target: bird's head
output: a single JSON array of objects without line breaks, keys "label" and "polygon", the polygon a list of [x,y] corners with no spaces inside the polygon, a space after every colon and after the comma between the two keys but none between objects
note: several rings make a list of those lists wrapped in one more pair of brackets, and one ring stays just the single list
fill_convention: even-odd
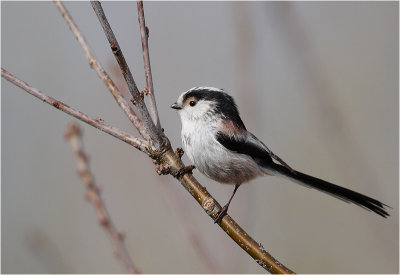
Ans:
[{"label": "bird's head", "polygon": [[195,121],[200,119],[205,121],[218,120],[218,119],[231,120],[236,124],[244,127],[243,123],[240,118],[236,105],[232,97],[221,89],[210,87],[194,87],[185,92],[180,95],[175,103],[171,105],[171,108],[177,109],[182,121],[187,120]]}]

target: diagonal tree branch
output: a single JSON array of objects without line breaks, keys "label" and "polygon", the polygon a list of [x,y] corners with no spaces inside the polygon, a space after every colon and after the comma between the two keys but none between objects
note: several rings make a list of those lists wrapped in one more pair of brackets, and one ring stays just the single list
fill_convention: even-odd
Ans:
[{"label": "diagonal tree branch", "polygon": [[7,71],[1,67],[1,73],[3,77],[12,83],[28,92],[30,94],[60,110],[74,117],[83,121],[92,126],[117,138],[133,146],[143,152],[149,155],[152,150],[149,147],[148,143],[145,141],[134,137],[124,132],[106,124],[102,119],[95,119],[90,117],[82,112],[78,111],[71,107],[58,100],[48,96],[42,93],[25,82],[19,79]]},{"label": "diagonal tree branch", "polygon": [[108,88],[120,107],[121,107],[135,127],[137,128],[142,137],[148,140],[150,139],[148,131],[144,127],[142,120],[138,117],[128,103],[124,98],[121,93],[106,72],[98,62],[86,41],[70,15],[63,5],[60,0],[53,0],[57,6],[63,17],[66,21],[69,27],[74,34],[79,43],[82,47],[88,60],[90,66],[95,70],[98,75],[103,81]]},{"label": "diagonal tree branch", "polygon": [[152,77],[150,61],[149,52],[148,40],[149,34],[149,30],[145,23],[144,11],[143,6],[143,1],[137,1],[138,18],[140,29],[142,44],[142,48],[144,64],[144,68],[146,80],[147,89],[145,93],[149,98],[149,109],[150,109],[153,121],[158,128],[161,128],[156,104]]},{"label": "diagonal tree branch", "polygon": [[85,185],[86,189],[86,197],[93,205],[96,211],[99,223],[102,225],[110,238],[114,247],[115,256],[121,263],[124,269],[128,272],[134,274],[140,273],[134,265],[124,244],[122,234],[118,232],[113,223],[103,201],[100,196],[100,189],[96,184],[93,176],[89,168],[88,159],[83,149],[82,136],[82,132],[79,126],[75,123],[69,123],[65,133],[65,138],[70,144],[72,149],[76,156],[78,173]]},{"label": "diagonal tree branch", "polygon": [[163,142],[163,135],[160,129],[156,128],[156,127],[151,118],[147,108],[144,102],[143,94],[139,92],[131,72],[127,64],[118,42],[109,24],[101,5],[100,1],[91,1],[92,6],[97,16],[107,38],[109,42],[112,51],[119,65],[133,99],[132,101],[139,111],[144,122],[145,127],[149,134],[152,139],[152,143],[157,149],[161,149]]}]

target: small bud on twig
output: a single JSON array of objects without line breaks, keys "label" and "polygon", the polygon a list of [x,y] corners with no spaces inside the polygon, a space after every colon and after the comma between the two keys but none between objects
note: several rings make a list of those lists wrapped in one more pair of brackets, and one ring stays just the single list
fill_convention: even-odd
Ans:
[{"label": "small bud on twig", "polygon": [[181,159],[184,154],[184,150],[181,148],[177,148],[175,153],[176,153],[177,156]]},{"label": "small bud on twig", "polygon": [[171,169],[170,166],[161,164],[157,166],[156,165],[155,171],[156,171],[158,175],[166,175],[171,173]]},{"label": "small bud on twig", "polygon": [[192,174],[192,170],[196,168],[195,167],[194,165],[188,165],[190,166],[186,166],[182,168],[177,172],[175,176],[178,178],[183,176],[183,175],[188,173],[191,174]]}]

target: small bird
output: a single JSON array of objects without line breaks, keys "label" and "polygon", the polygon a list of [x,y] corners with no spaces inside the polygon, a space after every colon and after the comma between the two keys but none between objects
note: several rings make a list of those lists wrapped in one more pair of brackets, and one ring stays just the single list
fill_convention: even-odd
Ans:
[{"label": "small bird", "polygon": [[181,137],[185,152],[198,170],[210,178],[218,182],[235,185],[234,190],[228,202],[222,209],[214,222],[219,223],[227,212],[230,204],[239,186],[257,177],[266,175],[279,176],[332,195],[345,201],[354,203],[372,211],[383,217],[390,216],[384,208],[388,206],[377,200],[359,193],[300,172],[293,169],[275,154],[262,142],[250,132],[246,128],[240,117],[237,107],[232,97],[221,89],[210,87],[194,87],[180,95],[177,101],[170,107],[177,110],[182,124]]}]

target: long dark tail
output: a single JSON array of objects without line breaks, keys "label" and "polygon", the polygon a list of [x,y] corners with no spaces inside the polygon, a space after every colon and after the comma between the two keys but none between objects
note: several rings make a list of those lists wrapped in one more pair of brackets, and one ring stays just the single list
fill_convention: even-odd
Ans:
[{"label": "long dark tail", "polygon": [[390,207],[377,200],[354,191],[345,188],[311,176],[297,171],[293,172],[283,166],[277,164],[273,167],[278,173],[293,180],[297,182],[324,192],[349,202],[355,203],[361,207],[365,208],[374,212],[381,216],[386,218],[390,214],[385,210],[385,206]]}]

